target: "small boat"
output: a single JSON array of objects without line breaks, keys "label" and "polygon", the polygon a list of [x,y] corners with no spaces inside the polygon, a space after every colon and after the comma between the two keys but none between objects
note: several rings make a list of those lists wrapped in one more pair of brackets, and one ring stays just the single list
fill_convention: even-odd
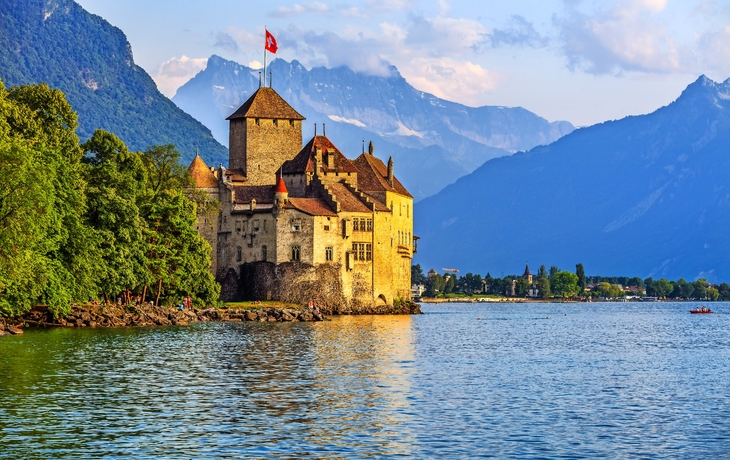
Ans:
[{"label": "small boat", "polygon": [[711,314],[713,313],[712,310],[707,308],[703,306],[704,307],[694,309],[689,311],[692,314]]}]

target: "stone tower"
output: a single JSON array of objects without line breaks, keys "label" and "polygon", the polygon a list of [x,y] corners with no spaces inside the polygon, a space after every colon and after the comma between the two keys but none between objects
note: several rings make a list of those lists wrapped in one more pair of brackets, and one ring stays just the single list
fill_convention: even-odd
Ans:
[{"label": "stone tower", "polygon": [[238,170],[247,179],[248,185],[276,185],[276,173],[284,162],[293,158],[302,149],[302,122],[305,118],[297,112],[271,88],[264,87],[259,89],[236,111],[226,119],[230,121],[229,134],[229,169]]}]

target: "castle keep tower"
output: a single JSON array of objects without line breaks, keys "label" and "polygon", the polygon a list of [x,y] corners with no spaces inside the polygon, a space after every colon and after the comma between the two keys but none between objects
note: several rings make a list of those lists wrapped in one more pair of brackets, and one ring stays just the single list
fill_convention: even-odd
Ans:
[{"label": "castle keep tower", "polygon": [[302,121],[304,117],[297,112],[271,88],[261,87],[236,111],[226,119],[230,121],[229,140],[229,169],[236,170],[247,179],[248,185],[276,185],[276,173],[284,162],[293,158],[302,148]]}]

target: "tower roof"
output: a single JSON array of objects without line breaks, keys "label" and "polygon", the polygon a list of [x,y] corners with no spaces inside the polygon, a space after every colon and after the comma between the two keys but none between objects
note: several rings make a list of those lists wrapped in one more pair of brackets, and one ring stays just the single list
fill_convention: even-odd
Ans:
[{"label": "tower roof", "polygon": [[530,276],[531,274],[529,269],[529,265],[527,263],[526,266],[525,271],[523,275],[524,276]]},{"label": "tower roof", "polygon": [[392,186],[388,180],[388,169],[382,161],[372,155],[366,153],[359,156],[353,163],[356,167],[358,171],[358,188],[365,192],[388,191],[394,192],[412,198],[410,194],[400,182],[395,177]]},{"label": "tower roof", "polygon": [[197,188],[213,188],[218,187],[218,182],[216,178],[200,156],[196,155],[189,167],[188,170]]},{"label": "tower roof", "polygon": [[[292,174],[308,172],[314,172],[314,158],[317,148],[319,148],[322,156],[320,166],[323,171],[330,172],[358,172],[358,170],[349,159],[347,159],[331,141],[325,136],[320,135],[312,138],[293,159],[285,162],[282,167],[283,174]],[[324,156],[327,152],[334,155],[334,162],[333,167],[328,168]]]},{"label": "tower roof", "polygon": [[275,192],[276,193],[288,193],[285,183],[282,177],[279,177],[276,185]]},{"label": "tower roof", "polygon": [[261,87],[250,98],[231,115],[226,120],[246,118],[283,119],[303,120],[306,118],[297,112],[275,91],[271,88]]}]

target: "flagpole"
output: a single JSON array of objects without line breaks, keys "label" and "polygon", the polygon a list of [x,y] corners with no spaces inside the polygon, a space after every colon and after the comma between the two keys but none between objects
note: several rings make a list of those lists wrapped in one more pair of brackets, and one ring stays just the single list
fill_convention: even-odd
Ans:
[{"label": "flagpole", "polygon": [[[266,43],[265,41],[264,56],[264,89],[266,86],[266,57],[267,52],[266,47]],[[267,30],[265,26],[265,34]]]}]

